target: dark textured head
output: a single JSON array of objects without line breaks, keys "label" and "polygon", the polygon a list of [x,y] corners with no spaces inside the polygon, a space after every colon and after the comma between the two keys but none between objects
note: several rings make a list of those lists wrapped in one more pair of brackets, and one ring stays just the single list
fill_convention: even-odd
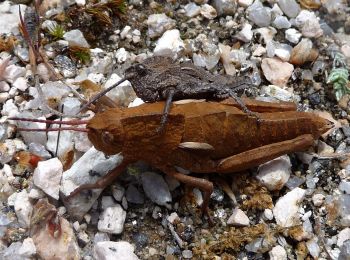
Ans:
[{"label": "dark textured head", "polygon": [[140,63],[129,67],[129,68],[125,70],[125,77],[128,78],[138,78],[146,76],[148,74],[149,70],[146,66]]}]

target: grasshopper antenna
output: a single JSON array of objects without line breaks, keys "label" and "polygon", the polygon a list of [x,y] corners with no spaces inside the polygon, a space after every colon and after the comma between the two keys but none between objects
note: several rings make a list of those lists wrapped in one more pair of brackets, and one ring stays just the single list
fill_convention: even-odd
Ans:
[{"label": "grasshopper antenna", "polygon": [[[20,121],[29,122],[34,122],[50,124],[67,125],[75,126],[80,125],[86,124],[90,121],[88,120],[77,120],[57,121],[53,120],[35,119],[27,118],[13,117],[9,117],[8,120]],[[72,127],[61,127],[57,128],[49,128],[45,129],[35,128],[17,128],[18,131],[35,132],[47,132],[68,130],[80,132],[89,132],[89,130],[84,128]]]},{"label": "grasshopper antenna", "polygon": [[[57,140],[55,152],[55,157],[57,157],[58,151],[59,143],[61,132],[59,129],[58,133],[57,138]],[[64,104],[62,104],[61,111],[62,114],[64,110]],[[61,129],[62,125],[61,124],[58,126],[60,127],[58,128]],[[60,121],[62,121],[62,116],[60,116]]]},{"label": "grasshopper antenna", "polygon": [[92,104],[95,102],[107,93],[125,81],[131,78],[129,77],[125,77],[123,78],[111,86],[106,89],[102,91],[96,95],[87,103],[80,109],[78,113],[80,113],[86,109]]}]

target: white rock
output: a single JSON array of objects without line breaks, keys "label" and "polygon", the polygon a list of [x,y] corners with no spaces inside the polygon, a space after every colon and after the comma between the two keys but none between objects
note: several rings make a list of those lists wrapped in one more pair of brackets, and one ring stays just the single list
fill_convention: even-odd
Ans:
[{"label": "white rock", "polygon": [[278,200],[273,209],[273,213],[276,220],[277,224],[283,227],[289,227],[300,224],[299,213],[298,215],[299,206],[298,204],[303,200],[306,193],[306,191],[300,188],[296,188],[289,192]]},{"label": "white rock", "polygon": [[2,104],[6,102],[6,99],[7,101],[10,97],[9,93],[5,92],[1,92],[3,93],[0,93],[0,104]]},{"label": "white rock", "polygon": [[203,204],[203,196],[201,192],[198,188],[194,188],[193,191],[194,198],[196,202],[197,205],[200,206]]},{"label": "white rock", "polygon": [[247,7],[253,4],[253,0],[238,0],[238,4],[243,7]]},{"label": "white rock", "polygon": [[131,38],[131,33],[132,29],[128,24],[127,27],[126,25],[120,33],[120,37],[123,41],[126,38]]},{"label": "white rock", "polygon": [[[61,131],[59,136],[58,131],[52,131],[47,134],[48,137],[46,145],[46,148],[53,153],[56,153],[56,148],[57,150],[57,156],[63,161],[66,157],[69,152],[73,151],[74,147],[73,139],[75,134],[75,132],[66,130],[67,131]],[[58,125],[52,124],[51,127],[53,128],[57,128],[60,126]],[[60,138],[58,144],[58,149],[57,146],[57,141],[58,137]],[[57,119],[58,122],[61,119]]]},{"label": "white rock", "polygon": [[258,26],[261,27],[265,27],[270,25],[271,19],[271,9],[268,8],[264,6],[263,5],[259,0],[255,0],[255,2],[247,8],[246,13],[247,11],[247,18]]},{"label": "white rock", "polygon": [[116,204],[112,196],[103,196],[101,200],[101,208],[104,210],[108,208],[109,207],[111,207],[117,205],[117,202]]},{"label": "white rock", "polygon": [[233,76],[236,74],[236,70],[235,66],[232,62],[230,57],[231,47],[228,45],[224,45],[220,43],[219,44],[219,50],[221,54],[221,56],[220,57],[224,67],[226,74]]},{"label": "white rock", "polygon": [[350,194],[350,182],[348,181],[342,180],[339,185],[339,190],[345,192],[346,194]]},{"label": "white rock", "polygon": [[142,183],[144,192],[145,192],[146,196],[150,199],[155,203],[162,206],[170,207],[170,202],[171,204],[172,198],[168,186],[164,179],[160,174],[152,172],[144,172],[141,176]]},{"label": "white rock", "polygon": [[5,70],[5,71],[2,75],[2,76],[6,81],[10,83],[14,83],[16,79],[17,79],[20,77],[24,77],[26,73],[26,69],[23,67],[22,67],[12,64],[13,65],[8,65]]},{"label": "white rock", "polygon": [[270,260],[287,260],[287,253],[285,249],[282,246],[278,245],[274,247],[273,247],[269,253]]},{"label": "white rock", "polygon": [[245,23],[241,31],[236,34],[236,38],[244,42],[250,42],[253,37],[252,27],[253,26],[247,23]]},{"label": "white rock", "polygon": [[70,223],[65,219],[60,217],[58,218],[60,230],[62,235],[55,237],[51,235],[50,225],[43,225],[39,230],[37,229],[32,236],[37,252],[39,259],[81,259],[78,244],[77,244],[75,235]]},{"label": "white rock", "polygon": [[185,14],[186,16],[190,17],[194,17],[200,14],[201,10],[201,8],[197,5],[194,3],[191,2],[189,3],[188,4],[184,6]]},{"label": "white rock", "polygon": [[[133,99],[135,97],[135,93],[129,81],[125,81],[119,85],[118,86],[107,93],[106,96],[110,98],[119,105],[125,106],[129,104]],[[109,88],[111,86],[115,84],[122,79],[120,76],[115,73],[113,73],[103,86],[103,89]]]},{"label": "white rock", "polygon": [[278,4],[281,9],[288,17],[292,18],[296,17],[299,13],[300,11],[300,7],[298,3],[294,0],[278,0]]},{"label": "white rock", "polygon": [[270,191],[281,190],[289,179],[291,172],[291,163],[289,157],[286,155],[280,157],[266,163],[260,166],[259,167],[257,176],[256,176],[259,181]]},{"label": "white rock", "polygon": [[200,12],[202,16],[210,20],[215,18],[216,16],[217,18],[217,13],[216,9],[212,6],[208,4],[203,4],[205,5],[202,5]]},{"label": "white rock", "polygon": [[126,48],[120,48],[116,51],[115,56],[115,57],[118,63],[123,63],[127,60],[130,59],[130,54],[129,52],[124,49]]},{"label": "white rock", "polygon": [[167,218],[168,222],[171,222],[169,223],[174,224],[175,222],[179,222],[180,220],[180,219],[177,213],[176,212],[172,212]]},{"label": "white rock", "polygon": [[112,194],[115,200],[119,202],[121,201],[125,193],[125,188],[118,183],[115,183],[112,187]]},{"label": "white rock", "polygon": [[11,139],[6,139],[4,142],[0,143],[0,163],[3,164],[10,162],[13,158],[16,152],[16,147],[15,142]]},{"label": "white rock", "polygon": [[325,196],[324,195],[320,193],[317,193],[313,195],[312,198],[313,204],[317,207],[321,206],[323,203],[325,199]]},{"label": "white rock", "polygon": [[29,193],[29,195],[28,193],[29,198],[34,199],[40,199],[45,197],[45,193],[38,189],[34,188],[32,188]]},{"label": "white rock", "polygon": [[10,85],[5,81],[0,81],[0,92],[8,92],[10,89]]},{"label": "white rock", "polygon": [[287,29],[291,27],[291,24],[288,19],[284,16],[280,16],[276,17],[272,24],[275,28],[280,29]]},{"label": "white rock", "polygon": [[273,85],[269,85],[267,86],[263,86],[261,90],[261,93],[268,96],[272,97],[281,101],[292,101],[297,99],[292,93],[280,87]]},{"label": "white rock", "polygon": [[18,221],[21,227],[26,228],[30,227],[30,219],[32,214],[33,208],[33,207],[29,200],[28,194],[26,190],[22,190],[22,191],[18,193],[15,200],[14,205],[15,212],[18,219]]},{"label": "white rock", "polygon": [[75,0],[76,4],[79,6],[85,6],[86,4],[86,0]]},{"label": "white rock", "polygon": [[28,88],[27,81],[24,77],[20,77],[18,78],[14,81],[13,86],[14,87],[19,90],[21,91],[25,91]]},{"label": "white rock", "polygon": [[[21,135],[26,143],[28,144],[33,143],[42,144],[42,145],[46,144],[47,140],[46,133],[44,132],[32,132],[20,131]],[[17,126],[21,128],[28,128],[45,129],[47,124],[43,123],[25,122],[20,121],[16,121]],[[39,117],[36,115],[28,111],[25,111],[18,115],[19,116],[25,118],[29,118],[46,119],[43,117]]]},{"label": "white rock", "polygon": [[261,67],[263,71],[264,75],[268,81],[275,85],[280,86],[285,86],[289,79],[292,74],[294,67],[293,65],[287,62],[284,62],[278,59],[274,58],[266,58],[262,60],[262,62]]},{"label": "white rock", "polygon": [[147,33],[150,38],[153,38],[161,36],[164,32],[171,29],[175,27],[176,23],[176,21],[170,18],[165,14],[163,13],[159,13],[161,14],[155,14],[149,15],[147,20],[146,23],[148,26],[148,31]]},{"label": "white rock", "polygon": [[41,189],[48,195],[57,200],[59,199],[59,194],[60,182],[63,171],[63,166],[61,162],[58,158],[53,158],[46,161],[40,161],[37,167],[34,172],[33,180],[35,185]]},{"label": "white rock", "polygon": [[21,247],[20,248],[18,252],[21,256],[26,257],[30,257],[36,254],[36,248],[34,242],[32,238],[25,238],[23,242]]},{"label": "white rock", "polygon": [[[20,21],[19,18],[18,14],[6,13],[1,13],[0,16],[1,16],[0,23],[0,30],[2,34],[8,34],[12,32],[18,32],[18,25]],[[22,10],[22,15],[23,13],[23,8]]]},{"label": "white rock", "polygon": [[234,209],[232,214],[227,221],[228,226],[229,225],[240,226],[248,226],[250,225],[248,216],[241,210],[237,208],[235,209]]},{"label": "white rock", "polygon": [[94,248],[94,256],[96,260],[114,260],[118,259],[127,260],[136,260],[140,259],[134,254],[134,247],[129,243],[125,241],[114,242],[110,241],[103,241],[97,243]]},{"label": "white rock", "polygon": [[265,219],[270,221],[272,220],[274,216],[273,217],[273,213],[271,209],[265,209],[263,215]]},{"label": "white rock", "polygon": [[171,57],[175,60],[177,58],[180,52],[184,50],[184,43],[180,37],[180,31],[176,29],[172,29],[174,30],[169,30],[164,33],[161,38],[157,40],[156,46],[154,50],[154,55],[163,56],[167,56]]},{"label": "white rock", "polygon": [[252,31],[256,34],[256,33],[260,34],[263,39],[265,43],[265,44],[272,40],[273,40],[274,35],[278,34],[277,33],[277,30],[275,28],[271,27],[262,27],[264,28],[259,28]]},{"label": "white rock", "polygon": [[285,32],[285,36],[288,41],[292,43],[297,44],[299,41],[302,35],[299,31],[293,28],[289,29],[288,28]]},{"label": "white rock", "polygon": [[1,113],[4,116],[14,117],[17,116],[19,111],[17,106],[14,103],[13,99],[8,99],[3,106]]},{"label": "white rock", "polygon": [[[107,159],[104,154],[93,147],[91,147],[81,158],[73,164],[71,168],[63,173],[60,191],[64,196],[68,196],[74,189],[81,185],[89,183],[94,183],[117,166],[122,161],[122,156],[116,155],[111,156]],[[75,196],[68,201],[64,200],[64,203],[71,216],[81,220],[83,217],[91,207],[102,191],[101,189],[91,190],[89,199],[85,199],[87,194],[83,192]],[[95,173],[99,173],[92,176],[90,173]]]},{"label": "white rock", "polygon": [[260,57],[266,53],[266,51],[267,53],[266,48],[262,47],[264,46],[258,45],[254,51],[252,55],[256,57]]},{"label": "white rock", "polygon": [[84,37],[83,33],[80,30],[76,29],[74,30],[72,30],[65,33],[63,37],[65,40],[69,42],[69,46],[76,46],[86,48],[90,48],[90,46]]},{"label": "white rock", "polygon": [[344,244],[345,241],[350,239],[350,228],[348,227],[344,229],[339,232],[338,235],[337,246],[340,247]]},{"label": "white rock", "polygon": [[79,113],[81,103],[78,98],[72,97],[66,97],[62,99],[61,106],[63,105],[63,113],[71,115],[78,114],[78,111]]},{"label": "white rock", "polygon": [[319,37],[323,35],[323,31],[320,26],[318,19],[315,14],[316,13],[306,10],[302,10],[296,18],[295,21],[296,26],[300,29],[303,36],[310,38],[315,38]]},{"label": "white rock", "polygon": [[217,13],[219,16],[226,15],[234,15],[236,11],[237,5],[237,1],[235,0],[213,0],[212,3],[213,7],[216,9]]},{"label": "white rock", "polygon": [[141,105],[145,103],[141,98],[137,98],[131,102],[128,106],[129,107],[135,107]]},{"label": "white rock", "polygon": [[122,233],[126,216],[126,212],[119,204],[115,204],[115,206],[106,208],[102,213],[98,222],[98,229],[99,231],[108,233],[113,234],[118,234]]},{"label": "white rock", "polygon": [[319,238],[315,237],[314,238],[306,242],[307,249],[308,249],[310,254],[314,259],[318,259],[318,257],[320,253],[320,248],[318,244],[318,239]]},{"label": "white rock", "polygon": [[194,53],[193,56],[193,61],[194,65],[201,67],[204,67],[210,70],[215,67],[218,62],[220,58],[220,52],[218,48],[215,53],[213,55],[204,53],[203,52],[196,54],[198,53]]}]

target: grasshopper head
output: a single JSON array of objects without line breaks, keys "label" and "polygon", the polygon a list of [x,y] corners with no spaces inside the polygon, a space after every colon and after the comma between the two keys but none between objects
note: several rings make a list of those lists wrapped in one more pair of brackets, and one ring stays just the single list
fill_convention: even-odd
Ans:
[{"label": "grasshopper head", "polygon": [[142,77],[147,75],[148,73],[148,69],[145,65],[141,64],[136,64],[132,66],[125,70],[125,77],[129,79]]},{"label": "grasshopper head", "polygon": [[120,121],[119,116],[110,114],[110,110],[106,111],[93,117],[87,125],[88,133],[88,137],[96,149],[101,151],[108,155],[116,154],[122,151],[124,143],[124,133],[123,128]]}]

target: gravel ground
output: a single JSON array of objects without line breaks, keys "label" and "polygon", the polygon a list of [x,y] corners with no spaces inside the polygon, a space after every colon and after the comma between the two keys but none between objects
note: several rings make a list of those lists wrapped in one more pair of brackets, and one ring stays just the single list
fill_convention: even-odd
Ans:
[{"label": "gravel ground", "polygon": [[[272,259],[350,259],[350,105],[349,67],[350,63],[350,2],[335,0],[283,0],[269,1],[237,0],[151,1],[133,0],[125,1],[43,0],[38,9],[38,22],[32,1],[0,1],[0,106],[1,114],[0,137],[0,259]],[[69,131],[53,132],[24,132],[17,128],[44,128],[58,125],[28,122],[15,122],[6,118],[13,116],[56,120],[78,114],[83,99],[87,100],[100,91],[114,84],[123,77],[125,69],[154,55],[171,57],[181,62],[190,61],[214,74],[250,77],[255,85],[244,91],[243,95],[269,102],[290,101],[297,104],[298,110],[312,112],[333,122],[335,127],[320,138],[309,151],[282,156],[259,167],[239,174],[200,176],[210,180],[215,184],[209,207],[216,225],[210,226],[205,218],[201,218],[199,209],[204,200],[200,191],[184,185],[142,162],[130,165],[118,179],[104,190],[83,192],[68,201],[63,199],[78,185],[95,182],[122,162],[122,154],[107,156],[93,147],[84,132]],[[144,102],[135,94],[129,82],[125,82],[106,95],[119,106],[137,106]],[[31,42],[41,44],[34,60],[25,28],[29,33]],[[20,8],[26,27],[20,28]],[[88,110],[84,115],[89,119],[95,114]],[[65,117],[59,117],[58,110],[64,113]]]}]

